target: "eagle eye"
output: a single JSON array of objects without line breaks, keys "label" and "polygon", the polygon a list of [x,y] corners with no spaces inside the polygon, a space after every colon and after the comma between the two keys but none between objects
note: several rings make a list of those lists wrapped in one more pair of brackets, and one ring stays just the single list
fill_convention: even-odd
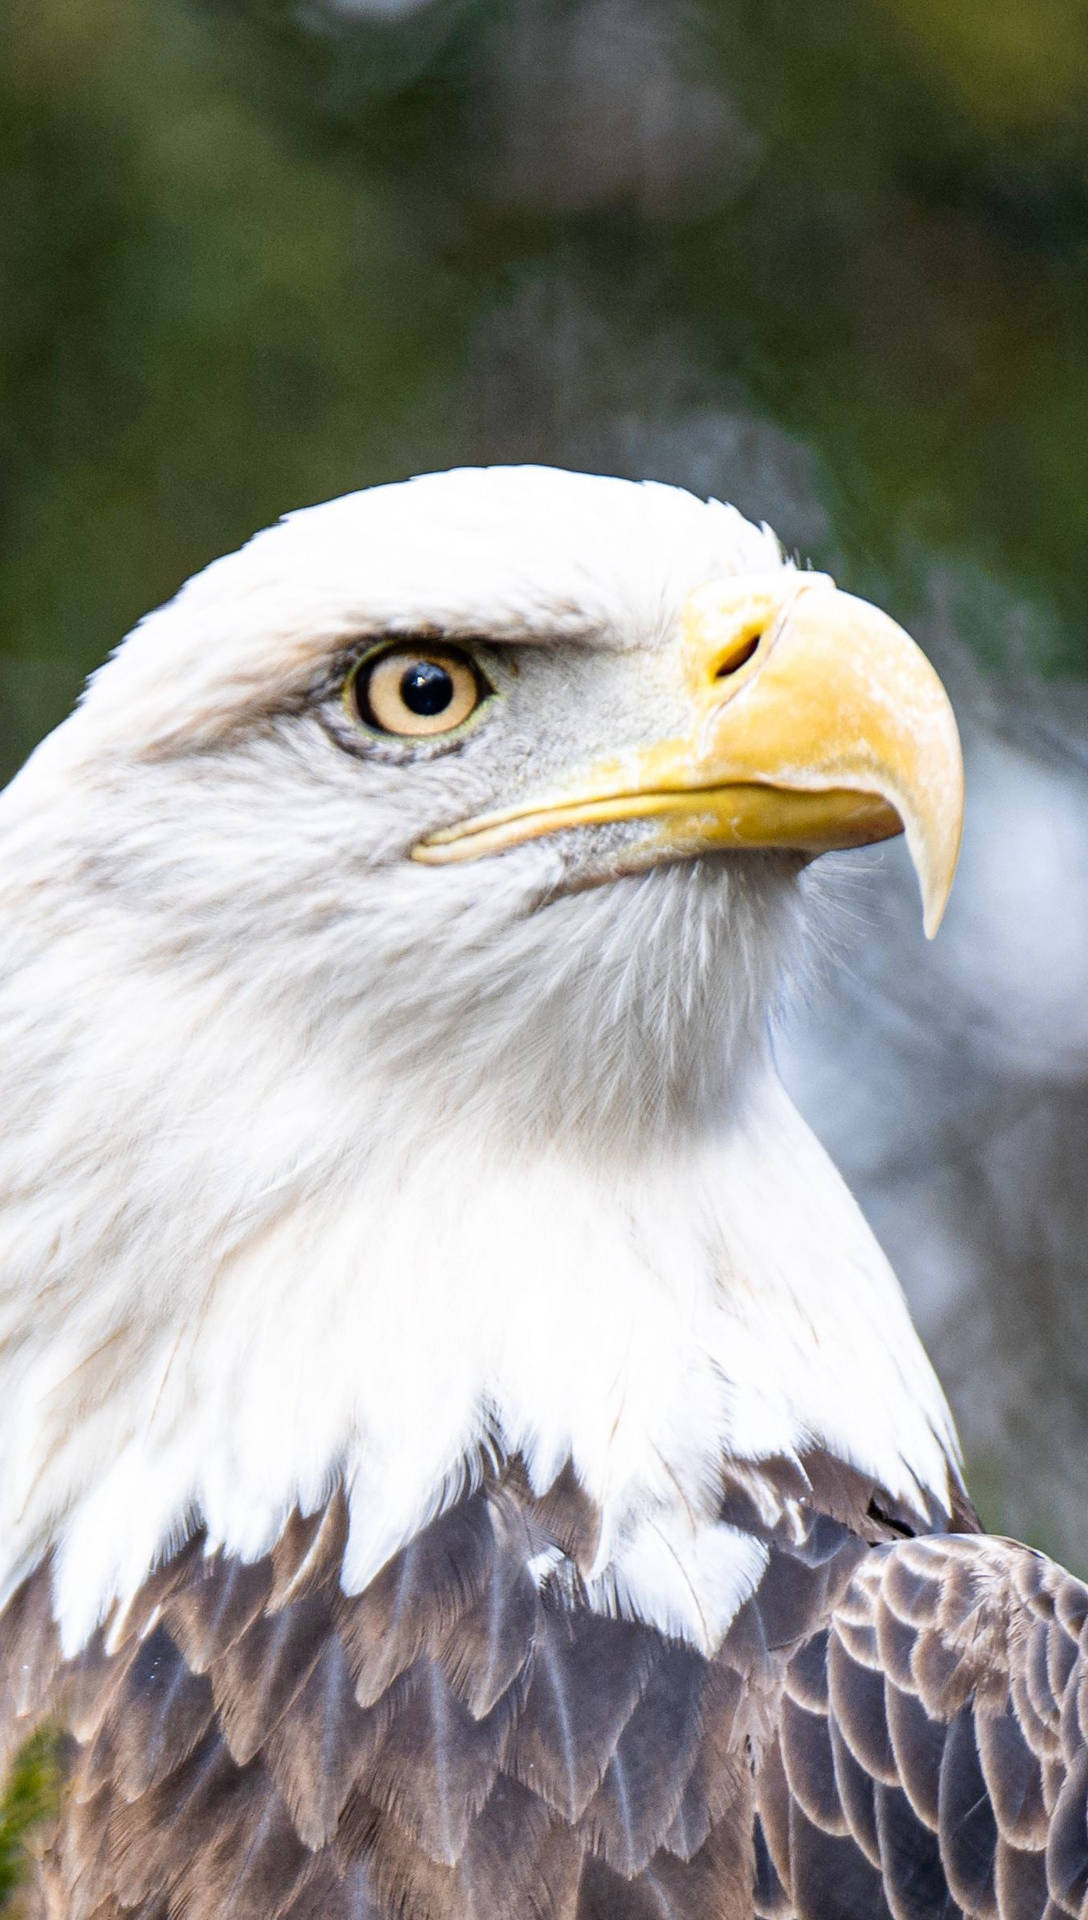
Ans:
[{"label": "eagle eye", "polygon": [[443,646],[432,647],[418,644],[400,644],[363,660],[348,683],[348,698],[359,719],[367,726],[385,734],[403,737],[427,737],[451,732],[469,718],[490,690],[471,660],[460,650]]}]

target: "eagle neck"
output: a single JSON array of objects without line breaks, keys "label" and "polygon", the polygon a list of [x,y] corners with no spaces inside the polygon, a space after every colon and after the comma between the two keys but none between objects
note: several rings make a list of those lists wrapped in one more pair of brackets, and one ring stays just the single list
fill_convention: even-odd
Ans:
[{"label": "eagle neck", "polygon": [[[479,1142],[451,1127],[396,1150],[389,1133],[269,1191],[244,1233],[182,1244],[163,1221],[157,1275],[141,1271],[140,1288],[157,1310],[136,1320],[124,1245],[111,1248],[81,1347],[74,1315],[58,1376],[23,1395],[21,1455],[6,1466],[4,1559],[12,1583],[52,1549],[58,1613],[72,1648],[193,1528],[204,1529],[210,1547],[250,1560],[269,1552],[293,1509],[312,1513],[341,1485],[350,1511],[342,1583],[359,1593],[399,1548],[497,1461],[520,1460],[534,1498],[572,1476],[596,1513],[594,1554],[578,1571],[591,1604],[648,1619],[700,1644],[715,1640],[761,1573],[761,1543],[721,1518],[724,1480],[774,1462],[768,1485],[802,1498],[814,1454],[867,1476],[886,1501],[916,1514],[947,1512],[957,1467],[952,1422],[888,1267],[835,1172],[766,1067],[727,1119],[644,1152],[585,1157],[566,1143]],[[54,1363],[58,1343],[44,1330],[38,1370]]]}]

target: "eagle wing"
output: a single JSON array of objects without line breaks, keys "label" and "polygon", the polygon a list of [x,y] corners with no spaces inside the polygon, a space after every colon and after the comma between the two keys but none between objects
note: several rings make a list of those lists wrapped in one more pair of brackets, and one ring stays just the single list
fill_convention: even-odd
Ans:
[{"label": "eagle wing", "polygon": [[774,1734],[759,1774],[757,1913],[823,1920],[865,1915],[917,1920],[960,1915],[1013,1920],[1083,1914],[1088,1900],[1088,1665],[1085,1638],[1088,1589],[1044,1557],[1003,1539],[952,1535],[909,1540],[868,1552],[824,1627],[800,1645],[787,1664]]},{"label": "eagle wing", "polygon": [[[770,1534],[767,1572],[712,1659],[642,1623],[599,1615],[578,1601],[576,1563],[593,1525],[572,1487],[539,1503],[511,1471],[436,1518],[358,1597],[341,1592],[345,1501],[289,1523],[274,1553],[252,1565],[207,1553],[197,1536],[149,1580],[135,1605],[71,1663],[62,1659],[50,1617],[48,1567],[30,1579],[0,1621],[3,1730],[17,1739],[48,1717],[63,1730],[60,1817],[40,1838],[25,1911],[77,1920],[512,1920],[935,1920],[1051,1920],[1084,1912],[1088,1890],[1087,1589],[1036,1553],[984,1536],[938,1536],[867,1543],[840,1519],[809,1512]],[[550,1549],[558,1571],[540,1584],[540,1554]]]}]

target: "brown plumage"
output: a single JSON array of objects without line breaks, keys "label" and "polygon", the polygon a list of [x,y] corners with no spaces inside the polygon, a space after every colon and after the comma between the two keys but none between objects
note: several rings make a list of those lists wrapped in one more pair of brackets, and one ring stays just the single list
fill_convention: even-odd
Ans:
[{"label": "brown plumage", "polygon": [[[831,1461],[812,1462],[854,1522],[808,1504],[799,1523],[774,1529],[768,1570],[713,1660],[636,1622],[604,1618],[578,1604],[576,1567],[538,1591],[526,1563],[550,1539],[577,1534],[584,1504],[569,1485],[534,1503],[517,1467],[487,1482],[430,1525],[359,1598],[340,1592],[345,1513],[340,1497],[313,1519],[293,1517],[274,1553],[252,1567],[205,1555],[195,1538],[149,1582],[124,1624],[65,1666],[48,1616],[46,1567],[29,1581],[3,1618],[4,1713],[19,1737],[47,1715],[66,1728],[64,1798],[56,1827],[40,1837],[26,1913],[80,1920],[401,1920],[663,1920],[811,1920],[1050,1919],[1083,1913],[1088,1895],[1088,1689],[1083,1660],[1088,1589],[1040,1557],[1012,1544],[967,1534],[897,1538],[909,1521],[875,1518],[880,1494]],[[747,1491],[727,1488],[723,1517],[759,1526]]]}]

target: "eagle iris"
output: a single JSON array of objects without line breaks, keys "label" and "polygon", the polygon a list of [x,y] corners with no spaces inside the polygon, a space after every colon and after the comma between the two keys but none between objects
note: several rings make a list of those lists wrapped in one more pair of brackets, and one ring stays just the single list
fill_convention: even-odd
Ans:
[{"label": "eagle iris", "polygon": [[417,646],[398,645],[362,662],[349,687],[359,717],[370,729],[404,737],[435,735],[452,731],[471,715],[489,689],[470,660],[458,650],[442,648],[424,649]]}]

